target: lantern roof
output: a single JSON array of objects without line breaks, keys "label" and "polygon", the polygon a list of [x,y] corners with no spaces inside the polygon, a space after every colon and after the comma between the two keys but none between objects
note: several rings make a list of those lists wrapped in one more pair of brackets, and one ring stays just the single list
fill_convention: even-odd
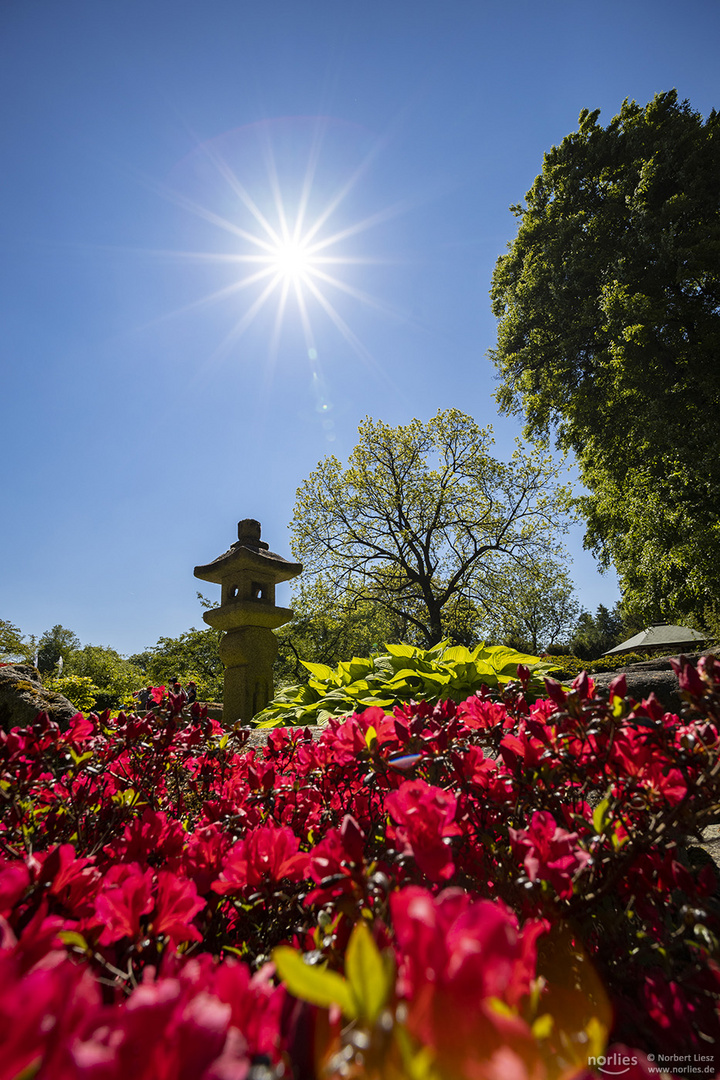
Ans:
[{"label": "lantern roof", "polygon": [[279,555],[268,550],[268,544],[261,540],[261,524],[253,519],[244,519],[238,523],[238,540],[226,551],[209,563],[194,567],[194,575],[202,580],[222,584],[228,573],[243,569],[251,570],[256,569],[271,574],[276,583],[294,578],[302,572],[302,564],[290,562]]}]

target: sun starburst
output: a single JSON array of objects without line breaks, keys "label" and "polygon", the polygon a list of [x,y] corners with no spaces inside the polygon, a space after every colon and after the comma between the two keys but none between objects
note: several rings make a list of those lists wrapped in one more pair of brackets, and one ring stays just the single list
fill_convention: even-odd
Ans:
[{"label": "sun starburst", "polygon": [[[174,253],[186,259],[220,264],[243,271],[230,282],[186,306],[183,311],[241,296],[248,296],[217,352],[226,354],[263,311],[276,304],[269,349],[276,350],[292,303],[299,317],[308,352],[314,352],[315,335],[312,321],[320,314],[331,322],[355,351],[371,364],[373,360],[341,312],[340,298],[345,297],[384,313],[392,310],[347,279],[348,268],[390,261],[352,251],[352,243],[362,234],[399,213],[403,207],[395,206],[348,222],[343,208],[377,152],[377,144],[368,150],[349,174],[339,178],[335,169],[334,183],[319,182],[321,151],[326,125],[315,121],[307,150],[307,129],[302,128],[306,139],[306,163],[298,168],[299,153],[283,154],[287,147],[276,147],[277,130],[265,127],[254,157],[265,167],[244,176],[250,154],[238,155],[240,166],[217,140],[202,145],[194,156],[215,179],[215,197],[193,197],[176,188],[167,193],[176,204],[227,236],[223,251]],[[283,169],[278,166],[278,157],[283,158]]]}]

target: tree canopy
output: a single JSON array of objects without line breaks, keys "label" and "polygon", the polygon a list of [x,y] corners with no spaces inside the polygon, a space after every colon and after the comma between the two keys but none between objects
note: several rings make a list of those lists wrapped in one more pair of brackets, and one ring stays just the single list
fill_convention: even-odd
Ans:
[{"label": "tree canopy", "polygon": [[19,628],[7,620],[0,619],[0,662],[7,662],[25,660],[29,658],[28,650],[30,646],[25,640]]},{"label": "tree canopy", "polygon": [[536,561],[529,567],[521,567],[506,577],[498,611],[488,637],[533,655],[568,641],[572,634],[580,614],[580,607],[575,597],[573,584],[567,571],[550,559]]},{"label": "tree canopy", "polygon": [[619,573],[624,598],[648,618],[693,616],[698,620],[717,601],[720,576],[720,275],[720,116],[713,110],[706,121],[673,91],[657,95],[645,108],[628,101],[605,129],[598,122],[599,110],[580,113],[579,129],[550,150],[523,206],[512,207],[520,221],[517,237],[496,265],[490,294],[499,323],[497,347],[491,354],[500,371],[499,405],[506,412],[525,413],[527,436],[545,438],[554,430],[559,446],[574,450],[588,494],[577,499],[587,522],[586,543],[607,567],[613,561]]},{"label": "tree canopy", "polygon": [[130,656],[130,662],[140,671],[140,678],[150,685],[170,685],[175,678],[185,685],[192,680],[196,684],[199,701],[221,701],[223,694],[223,666],[219,656],[219,641],[223,632],[211,628],[199,629],[194,627],[176,637],[161,637],[155,645],[141,653]]},{"label": "tree canopy", "polygon": [[44,632],[41,636],[38,643],[38,660],[37,664],[39,671],[43,674],[51,673],[61,659],[66,664],[72,655],[80,649],[81,643],[77,635],[72,631],[57,623],[49,630]]},{"label": "tree canopy", "polygon": [[492,431],[457,409],[447,409],[424,424],[417,420],[395,428],[369,417],[359,426],[359,439],[345,470],[335,456],[324,459],[298,490],[292,526],[292,553],[304,563],[306,577],[315,575],[329,581],[348,600],[370,601],[411,629],[421,644],[436,644],[471,613],[482,615],[494,609],[499,584],[508,573],[559,550],[567,493],[550,458],[535,450],[526,453],[518,446],[509,464],[491,457]]}]

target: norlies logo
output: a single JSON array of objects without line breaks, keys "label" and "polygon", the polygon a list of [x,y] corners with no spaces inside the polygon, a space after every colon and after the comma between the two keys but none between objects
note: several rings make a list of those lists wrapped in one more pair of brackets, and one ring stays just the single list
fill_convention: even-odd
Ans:
[{"label": "norlies logo", "polygon": [[623,1053],[615,1051],[607,1055],[603,1055],[588,1058],[588,1066],[599,1068],[601,1072],[609,1076],[620,1076],[628,1072],[630,1068],[638,1063],[638,1059],[636,1055]]}]

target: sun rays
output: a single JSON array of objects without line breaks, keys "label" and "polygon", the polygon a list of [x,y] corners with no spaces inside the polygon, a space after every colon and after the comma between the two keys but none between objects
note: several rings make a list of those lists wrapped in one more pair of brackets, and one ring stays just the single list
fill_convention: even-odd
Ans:
[{"label": "sun rays", "polygon": [[357,243],[363,234],[402,212],[399,204],[380,211],[351,217],[358,202],[351,197],[378,151],[377,141],[361,155],[358,163],[341,176],[336,165],[329,179],[323,172],[321,159],[327,123],[314,121],[309,141],[306,121],[303,130],[305,145],[291,154],[276,140],[277,130],[266,124],[254,154],[239,155],[239,165],[217,140],[201,145],[192,156],[193,167],[205,177],[203,189],[197,197],[183,192],[182,185],[164,192],[175,204],[214,230],[214,250],[174,252],[176,258],[222,267],[224,283],[173,313],[177,315],[210,305],[235,303],[237,311],[213,355],[218,359],[226,354],[262,315],[270,318],[268,349],[273,357],[291,318],[299,321],[307,354],[315,354],[317,321],[329,321],[355,353],[374,366],[373,359],[347,320],[345,309],[353,304],[387,314],[399,314],[354,283],[360,267],[397,261],[368,254]]}]

